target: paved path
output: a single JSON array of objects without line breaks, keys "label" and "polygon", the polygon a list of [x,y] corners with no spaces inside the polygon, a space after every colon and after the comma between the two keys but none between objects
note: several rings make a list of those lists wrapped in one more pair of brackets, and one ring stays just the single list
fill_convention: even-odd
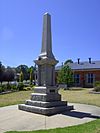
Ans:
[{"label": "paved path", "polygon": [[18,111],[17,105],[12,106],[2,107],[0,109],[0,133],[4,133],[6,131],[16,130],[19,131],[28,130],[32,130],[47,129],[61,127],[65,127],[80,124],[91,121],[97,118],[100,118],[100,107],[93,106],[89,105],[81,104],[76,104],[74,103],[70,105],[74,105],[75,110],[71,112],[64,112],[64,113],[51,116],[45,116],[37,114],[27,112],[19,110]]}]

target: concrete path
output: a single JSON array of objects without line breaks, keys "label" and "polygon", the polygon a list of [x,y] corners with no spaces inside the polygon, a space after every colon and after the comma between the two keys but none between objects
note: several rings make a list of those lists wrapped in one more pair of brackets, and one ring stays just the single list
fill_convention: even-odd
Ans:
[{"label": "concrete path", "polygon": [[88,122],[93,120],[97,118],[100,118],[100,107],[92,106],[93,105],[78,104],[72,103],[69,105],[74,105],[75,110],[70,112],[64,112],[64,113],[51,116],[45,116],[37,114],[27,112],[19,110],[18,111],[17,105],[12,106],[2,107],[0,109],[0,133],[4,133],[6,131],[21,131],[26,130],[24,131],[32,130],[47,129],[61,127],[65,127],[80,124]]}]

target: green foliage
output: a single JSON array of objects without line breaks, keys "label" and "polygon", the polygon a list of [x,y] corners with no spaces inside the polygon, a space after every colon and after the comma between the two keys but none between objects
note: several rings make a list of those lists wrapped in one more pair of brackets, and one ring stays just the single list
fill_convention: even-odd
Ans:
[{"label": "green foliage", "polygon": [[21,81],[18,85],[18,90],[21,91],[24,89],[24,85]]},{"label": "green foliage", "polygon": [[64,65],[67,65],[68,63],[72,63],[74,62],[70,59],[66,60],[64,63]]},{"label": "green foliage", "polygon": [[96,81],[95,84],[94,91],[99,92],[100,92],[100,81]]},{"label": "green foliage", "polygon": [[30,68],[30,83],[32,86],[33,78],[33,70],[34,69]]},{"label": "green foliage", "polygon": [[0,93],[5,91],[4,88],[5,87],[0,86]]},{"label": "green foliage", "polygon": [[28,70],[29,69],[27,65],[19,65],[16,69],[16,73],[21,73],[22,71],[23,75],[23,80],[28,80],[29,79],[29,75]]},{"label": "green foliage", "polygon": [[69,87],[73,82],[73,73],[70,67],[68,66],[63,66],[62,68],[58,73],[57,82],[61,84],[67,84]]},{"label": "green foliage", "polygon": [[4,79],[3,80],[5,68],[0,61],[0,81],[2,84],[2,82]]},{"label": "green foliage", "polygon": [[[29,80],[30,79],[30,69],[32,69],[33,70],[33,75],[34,75],[35,67],[32,66],[30,68],[27,65],[20,65],[16,68],[16,72],[18,74],[18,73],[21,73],[22,70],[22,73],[23,73],[23,80]],[[33,76],[33,77],[35,77]],[[17,80],[18,80],[18,79]]]},{"label": "green foliage", "polygon": [[24,87],[23,90],[28,91],[33,89],[30,87]]},{"label": "green foliage", "polygon": [[11,85],[9,84],[3,84],[5,85],[1,85],[1,86],[4,92],[5,91],[11,90]]},{"label": "green foliage", "polygon": [[1,84],[0,87],[0,93],[10,91],[14,92],[12,91],[19,91],[26,90],[24,91],[32,90],[34,87],[34,85],[29,85],[31,84],[27,85],[24,85],[21,81],[18,85],[14,84],[9,84],[11,83],[5,84]]},{"label": "green foliage", "polygon": [[100,81],[96,81],[95,84],[96,88],[98,86],[100,86]]},{"label": "green foliage", "polygon": [[14,80],[15,71],[14,73],[14,70],[10,67],[8,66],[5,70],[4,75],[4,81],[9,81],[7,82],[12,81]]},{"label": "green foliage", "polygon": [[10,84],[8,83],[9,84],[4,84],[0,85],[0,94],[1,92],[12,91],[16,91],[17,90],[17,86],[15,85]]},{"label": "green foliage", "polygon": [[0,93],[6,91],[7,86],[6,88],[6,86],[8,85],[0,85]]},{"label": "green foliage", "polygon": [[94,91],[99,92],[100,92],[100,86],[98,86],[94,88]]},{"label": "green foliage", "polygon": [[22,70],[19,77],[19,82],[23,82],[23,78],[24,78]]},{"label": "green foliage", "polygon": [[17,85],[11,85],[11,90],[14,91],[18,90],[18,89]]},{"label": "green foliage", "polygon": [[15,72],[14,68],[9,67],[9,65],[6,69],[5,66],[4,67],[0,61],[0,82],[2,83],[4,81],[9,81],[7,82],[12,81],[14,80]]},{"label": "green foliage", "polygon": [[0,62],[0,79],[1,85],[3,81],[9,81],[7,82],[12,81],[14,81],[16,77],[16,79],[17,81],[22,82],[24,80],[29,80],[30,78],[30,69],[32,69],[33,71],[33,78],[32,76],[33,80],[35,76],[34,75],[34,71],[37,69],[35,67],[31,66],[30,68],[26,65],[19,65],[18,67],[14,68],[12,68],[8,66],[6,69],[5,66],[2,65],[2,62]]}]

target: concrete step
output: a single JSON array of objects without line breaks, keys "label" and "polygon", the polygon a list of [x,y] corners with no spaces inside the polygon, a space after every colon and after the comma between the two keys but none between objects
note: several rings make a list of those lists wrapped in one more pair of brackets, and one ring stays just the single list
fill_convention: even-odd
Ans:
[{"label": "concrete step", "polygon": [[29,112],[41,114],[49,116],[52,115],[59,113],[61,113],[67,111],[73,110],[73,106],[60,106],[48,108],[38,107],[29,105],[21,104],[17,106],[19,107],[18,108],[21,110]]},{"label": "concrete step", "polygon": [[48,94],[36,93],[32,93],[31,96],[31,100],[36,101],[50,102],[56,101],[60,101],[61,99],[61,95],[57,93],[52,94]]},{"label": "concrete step", "polygon": [[55,86],[39,86],[34,88],[34,93],[40,93],[49,94],[58,93],[58,88]]},{"label": "concrete step", "polygon": [[35,101],[30,100],[26,100],[26,103],[24,104],[28,105],[41,107],[48,108],[53,107],[56,106],[54,107],[61,106],[67,106],[67,101],[61,101],[49,102]]}]

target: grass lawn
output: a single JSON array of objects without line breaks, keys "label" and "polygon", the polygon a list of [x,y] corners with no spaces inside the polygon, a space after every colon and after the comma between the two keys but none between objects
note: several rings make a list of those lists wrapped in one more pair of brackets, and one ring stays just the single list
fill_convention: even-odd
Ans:
[{"label": "grass lawn", "polygon": [[17,92],[14,92],[7,94],[0,95],[0,107],[11,105],[17,104],[25,102],[25,100],[30,99],[31,92],[32,93],[34,92],[32,91],[21,91]]},{"label": "grass lawn", "polygon": [[100,107],[100,94],[93,94],[89,93],[91,89],[92,90],[93,89],[81,88],[72,88],[72,90],[64,90],[62,89],[59,91],[62,96],[62,99],[68,101],[68,102],[77,103],[82,103],[86,104],[95,105]]},{"label": "grass lawn", "polygon": [[[62,95],[62,99],[68,101],[68,102],[79,103],[83,103],[93,105],[99,106],[100,108],[100,94],[91,94],[89,93],[90,89],[84,89],[80,88],[79,90],[79,88],[77,89],[75,88],[71,90],[64,90],[62,89],[58,92]],[[25,102],[25,100],[30,99],[31,92],[32,93],[34,92],[32,91],[21,91],[19,92],[15,92],[7,94],[1,95],[0,96],[0,107],[11,105],[17,104]]]},{"label": "grass lawn", "polygon": [[20,132],[15,131],[5,132],[8,133],[100,133],[100,119],[87,123],[81,125],[68,127],[62,128],[53,129],[45,130],[31,131],[23,131],[25,132],[19,131]]},{"label": "grass lawn", "polygon": [[[81,89],[77,88],[79,89],[73,88],[75,89],[67,90],[60,89],[59,92],[62,96],[62,99],[65,100],[69,102],[78,103],[83,103],[88,104],[95,105],[100,107],[100,94],[91,94],[89,93],[90,89],[85,89],[79,88]],[[96,120],[91,122],[76,126],[61,128],[47,130],[31,131],[19,132],[15,131],[5,132],[8,133],[100,133],[100,119]],[[0,96],[0,107],[1,107],[9,105],[17,104],[25,102],[25,100],[30,99],[31,92],[32,93],[34,92],[32,91],[22,91],[18,92],[15,92],[7,94],[1,95]]]}]

